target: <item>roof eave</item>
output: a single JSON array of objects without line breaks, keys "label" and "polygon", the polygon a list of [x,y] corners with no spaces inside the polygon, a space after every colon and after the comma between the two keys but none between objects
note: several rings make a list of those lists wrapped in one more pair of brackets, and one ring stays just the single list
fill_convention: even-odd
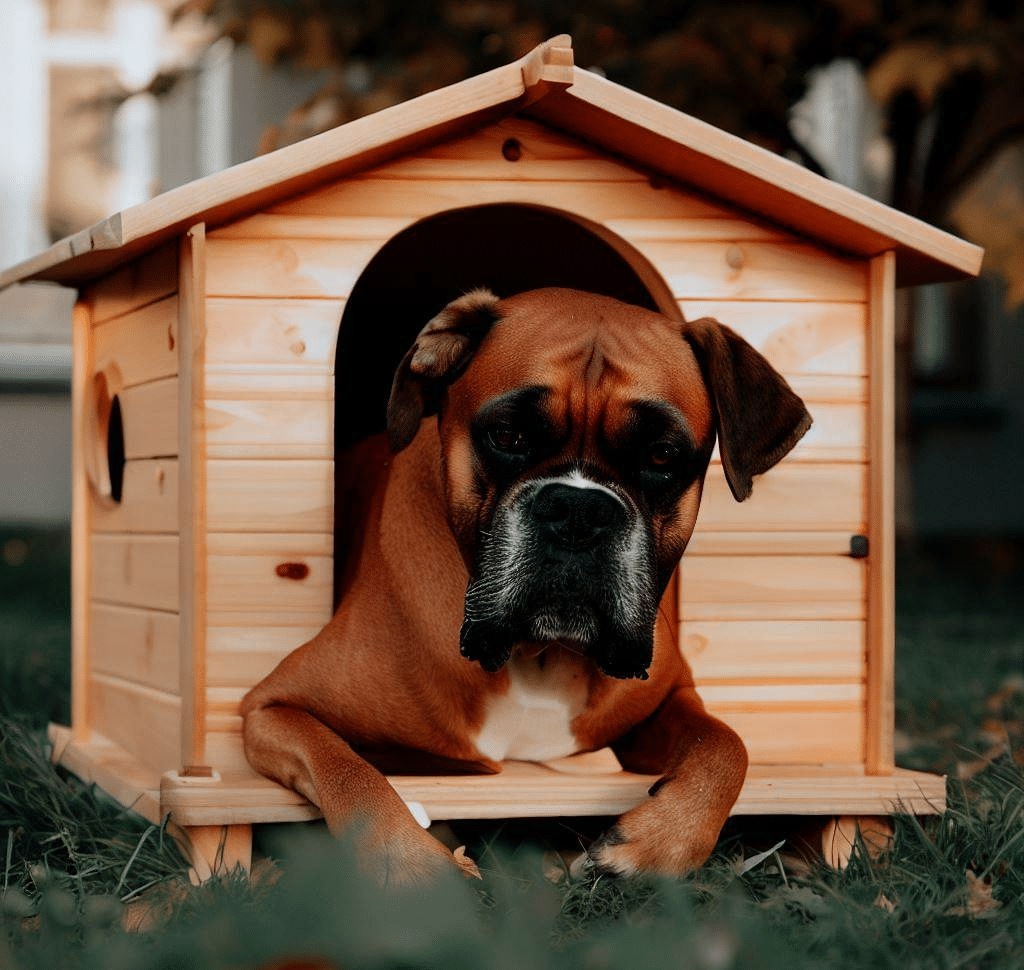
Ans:
[{"label": "roof eave", "polygon": [[897,286],[949,281],[979,274],[984,251],[975,245],[812,172],[794,162],[587,71],[575,69],[573,85],[531,106],[527,112],[538,120],[584,138],[594,144],[706,192],[792,230],[852,254],[868,258],[892,250],[897,254]]}]

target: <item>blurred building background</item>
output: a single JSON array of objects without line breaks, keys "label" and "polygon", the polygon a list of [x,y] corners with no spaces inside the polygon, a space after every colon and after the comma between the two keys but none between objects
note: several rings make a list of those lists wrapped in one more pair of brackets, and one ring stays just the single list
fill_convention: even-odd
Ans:
[{"label": "blurred building background", "polygon": [[[540,5],[529,0],[425,0],[403,5],[316,0],[0,0],[0,263],[6,267],[30,256],[52,241],[158,193],[339,123],[513,59],[555,32],[572,32],[578,63],[764,145],[838,181],[970,238],[988,249],[986,275],[981,281],[918,291],[901,308],[899,390],[900,531],[905,537],[978,539],[1005,551],[1024,538],[1024,505],[1018,498],[1024,462],[1024,318],[1024,103],[1024,15],[1004,1],[827,0],[816,5],[769,0],[733,7],[715,3],[614,0]],[[0,294],[0,523],[61,526],[69,516],[69,292],[27,286]]]}]

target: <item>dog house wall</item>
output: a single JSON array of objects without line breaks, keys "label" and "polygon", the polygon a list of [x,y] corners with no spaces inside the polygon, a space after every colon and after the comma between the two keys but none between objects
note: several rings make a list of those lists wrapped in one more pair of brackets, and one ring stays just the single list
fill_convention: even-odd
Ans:
[{"label": "dog house wall", "polygon": [[[528,120],[514,117],[193,236],[185,261],[169,246],[83,291],[82,304],[92,316],[94,371],[122,372],[127,461],[121,505],[93,501],[87,703],[89,726],[160,770],[201,762],[222,770],[245,768],[237,706],[245,691],[290,650],[315,633],[331,615],[334,347],[347,296],[372,257],[393,237],[418,220],[464,206],[508,203],[544,207],[581,221],[618,247],[661,303],[671,302],[688,318],[711,314],[744,335],[774,363],[807,401],[816,425],[785,462],[758,480],[752,499],[738,506],[729,494],[716,456],[680,582],[681,642],[709,707],[740,730],[756,763],[863,765],[872,744],[885,756],[886,730],[880,705],[869,714],[869,672],[889,663],[881,638],[868,650],[868,561],[850,557],[850,536],[869,535],[869,332],[885,299],[885,260],[850,259]],[[187,390],[180,379],[181,275],[193,290],[201,367],[190,374],[202,416],[189,418],[191,482],[205,485],[202,533],[179,540],[179,413]],[[203,605],[187,643],[178,628],[180,554],[194,557]],[[510,139],[519,157],[508,160]]]}]

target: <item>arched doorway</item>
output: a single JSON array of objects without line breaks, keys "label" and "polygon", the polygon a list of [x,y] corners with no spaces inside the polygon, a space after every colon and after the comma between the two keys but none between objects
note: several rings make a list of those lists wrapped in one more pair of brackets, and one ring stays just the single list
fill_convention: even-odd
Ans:
[{"label": "arched doorway", "polygon": [[448,211],[419,221],[394,237],[374,256],[353,287],[340,324],[335,368],[335,454],[385,427],[385,412],[394,369],[422,326],[454,298],[483,285],[502,297],[540,287],[561,286],[596,292],[678,317],[678,310],[668,288],[642,254],[606,230],[556,210],[516,204],[495,204]]}]

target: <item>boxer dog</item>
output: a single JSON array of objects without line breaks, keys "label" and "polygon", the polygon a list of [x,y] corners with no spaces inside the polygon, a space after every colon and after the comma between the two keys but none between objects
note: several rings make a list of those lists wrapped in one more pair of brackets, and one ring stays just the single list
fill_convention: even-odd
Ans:
[{"label": "boxer dog", "polygon": [[659,602],[694,528],[702,487],[717,435],[724,472],[737,501],[750,495],[753,478],[782,460],[811,424],[809,413],[781,376],[745,340],[710,318],[684,323],[601,295],[547,288],[502,299],[480,289],[455,300],[425,326],[397,369],[388,408],[388,430],[340,456],[336,526],[349,543],[336,567],[340,606],[325,630],[286,657],[243,701],[245,751],[254,769],[302,794],[321,809],[331,833],[361,825],[361,843],[388,879],[419,879],[454,857],[418,824],[381,771],[499,772],[502,759],[545,760],[610,746],[625,769],[660,775],[645,801],[628,812],[589,850],[593,866],[610,873],[681,874],[705,862],[743,785],[748,757],[737,734],[706,712]]}]

